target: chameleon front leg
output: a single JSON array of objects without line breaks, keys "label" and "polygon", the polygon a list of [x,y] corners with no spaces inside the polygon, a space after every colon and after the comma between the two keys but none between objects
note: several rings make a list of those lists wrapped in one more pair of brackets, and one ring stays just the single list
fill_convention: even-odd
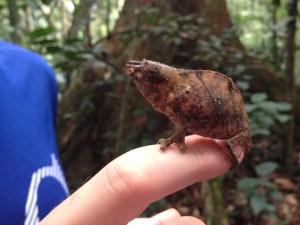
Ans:
[{"label": "chameleon front leg", "polygon": [[173,143],[176,143],[179,148],[180,152],[184,153],[187,147],[186,148],[185,140],[185,136],[187,129],[188,125],[188,121],[187,120],[182,113],[178,113],[176,109],[174,108],[180,108],[180,106],[175,107],[174,105],[172,106],[174,114],[175,115],[177,116],[172,119],[172,120],[176,127],[176,129],[174,133],[169,138],[165,139],[159,139],[157,143],[160,145],[160,150],[163,151],[170,145]]},{"label": "chameleon front leg", "polygon": [[176,130],[174,134],[170,137],[166,139],[159,139],[157,143],[160,144],[160,150],[164,151],[168,146],[175,142],[178,146],[181,152],[185,152],[186,149],[185,140],[186,126],[179,126]]},{"label": "chameleon front leg", "polygon": [[239,161],[235,153],[234,152],[233,147],[238,144],[244,149],[249,149],[252,147],[247,145],[252,142],[250,140],[249,142],[250,136],[249,131],[244,131],[229,139],[225,141],[225,144],[228,150],[228,154],[231,165],[231,168],[229,169],[233,169],[235,168],[239,165]]}]

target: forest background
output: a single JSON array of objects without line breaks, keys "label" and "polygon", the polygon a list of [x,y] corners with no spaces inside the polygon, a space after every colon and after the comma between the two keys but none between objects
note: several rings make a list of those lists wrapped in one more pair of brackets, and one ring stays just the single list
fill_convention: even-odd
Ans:
[{"label": "forest background", "polygon": [[300,135],[298,131],[300,127],[300,69],[298,0],[207,0],[187,1],[171,0],[165,1],[143,0],[0,0],[0,38],[19,44],[42,55],[55,70],[60,89],[57,128],[58,145],[71,191],[75,190],[115,157],[133,148],[154,143],[160,138],[169,136],[175,128],[165,116],[155,112],[139,93],[126,75],[124,66],[127,60],[147,58],[174,66],[192,69],[205,69],[216,70],[230,76],[237,84],[243,93],[246,109],[250,118],[253,149],[238,168],[217,179],[200,184],[196,184],[150,205],[143,215],[150,216],[169,207],[175,207],[184,215],[192,215],[204,219],[208,225],[247,224],[300,224]]}]

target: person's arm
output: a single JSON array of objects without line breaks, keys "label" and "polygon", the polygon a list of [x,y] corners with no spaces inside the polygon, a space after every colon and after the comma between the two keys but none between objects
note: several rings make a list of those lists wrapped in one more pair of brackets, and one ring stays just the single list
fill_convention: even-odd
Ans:
[{"label": "person's arm", "polygon": [[[155,145],[147,146],[132,150],[112,161],[90,180],[51,212],[39,225],[53,225],[57,224],[64,225],[92,225],[96,224],[111,225],[124,225],[140,215],[146,208],[150,204],[168,195],[186,187],[194,183],[207,180],[224,174],[230,167],[230,162],[227,160],[224,142],[193,135],[186,137],[187,150],[184,154],[179,152],[178,148],[174,145],[170,146],[163,152],[159,151],[159,146]],[[159,221],[165,218],[172,224],[204,224],[194,217],[182,217],[173,209],[157,215]],[[236,149],[236,154],[240,161],[243,157],[243,151],[239,145]],[[139,223],[139,218],[130,223],[133,224],[155,224],[153,223]]]}]

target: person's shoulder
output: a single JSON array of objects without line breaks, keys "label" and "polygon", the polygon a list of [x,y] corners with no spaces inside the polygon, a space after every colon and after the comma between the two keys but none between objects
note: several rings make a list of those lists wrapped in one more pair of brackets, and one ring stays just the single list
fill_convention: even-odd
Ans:
[{"label": "person's shoulder", "polygon": [[21,59],[27,61],[34,61],[40,63],[41,65],[43,64],[48,66],[48,64],[39,54],[35,52],[18,45],[7,41],[1,40],[0,41],[0,55],[4,56],[5,55],[11,57],[9,58],[17,59]]},{"label": "person's shoulder", "polygon": [[22,78],[35,83],[34,85],[41,85],[41,82],[45,82],[51,84],[52,89],[56,91],[56,84],[55,75],[53,69],[44,58],[37,53],[34,52],[16,44],[5,41],[0,40],[0,75],[10,81],[19,83],[23,82],[24,85],[29,83],[21,79]]},{"label": "person's shoulder", "polygon": [[36,54],[36,53],[18,45],[7,41],[1,40],[0,41],[0,51],[5,52],[14,52],[19,53],[32,54]]},{"label": "person's shoulder", "polygon": [[43,71],[49,74],[53,75],[54,72],[52,68],[48,63],[42,56],[35,52],[13,43],[6,41],[0,40],[0,65],[5,66],[2,64],[8,64],[11,68],[13,64],[14,65],[18,65],[19,68],[21,64],[24,67],[33,69],[36,71],[38,70]]}]

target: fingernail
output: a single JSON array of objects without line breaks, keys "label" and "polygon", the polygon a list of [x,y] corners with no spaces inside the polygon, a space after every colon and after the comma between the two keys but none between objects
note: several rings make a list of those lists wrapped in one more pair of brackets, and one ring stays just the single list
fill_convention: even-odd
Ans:
[{"label": "fingernail", "polygon": [[133,225],[148,224],[149,223],[149,219],[147,218],[137,218],[133,220],[126,224],[129,225]]},{"label": "fingernail", "polygon": [[172,208],[171,208],[156,215],[149,219],[149,223],[148,221],[147,225],[153,225],[164,224],[173,219],[179,218],[180,216],[179,212],[176,210]]},{"label": "fingernail", "polygon": [[243,152],[243,147],[240,145],[235,145],[233,148],[233,150],[236,156],[239,160],[240,162],[243,157],[244,151]]}]

